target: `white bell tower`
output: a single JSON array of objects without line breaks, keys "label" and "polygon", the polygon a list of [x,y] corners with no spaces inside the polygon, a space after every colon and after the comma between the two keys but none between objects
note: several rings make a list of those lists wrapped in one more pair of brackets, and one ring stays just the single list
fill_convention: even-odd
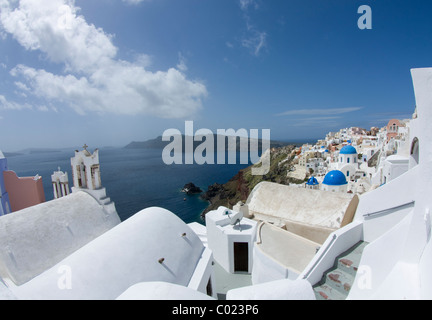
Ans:
[{"label": "white bell tower", "polygon": [[75,150],[75,157],[71,159],[71,160],[74,188],[84,189],[97,190],[101,188],[100,166],[99,161],[99,151],[97,148],[92,155],[87,149],[89,147],[85,144],[82,151]]},{"label": "white bell tower", "polygon": [[67,172],[62,172],[59,166],[58,171],[54,172],[51,176],[53,187],[54,199],[60,198],[68,195],[70,192]]},{"label": "white bell tower", "polygon": [[99,157],[99,150],[96,148],[92,155],[87,149],[89,147],[85,144],[82,151],[75,150],[75,156],[71,160],[73,182],[72,193],[82,191],[86,192],[93,196],[106,210],[110,212],[112,211],[116,212],[114,203],[106,194],[106,190],[103,186],[102,188],[101,179]]}]

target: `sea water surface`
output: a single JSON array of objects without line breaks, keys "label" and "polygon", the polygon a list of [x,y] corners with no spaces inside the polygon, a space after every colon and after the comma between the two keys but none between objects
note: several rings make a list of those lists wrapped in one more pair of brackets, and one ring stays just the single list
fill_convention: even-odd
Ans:
[{"label": "sea water surface", "polygon": [[[119,217],[123,221],[145,208],[156,206],[168,209],[187,223],[194,222],[204,223],[200,216],[203,210],[208,206],[208,202],[201,199],[199,195],[187,195],[180,191],[185,184],[191,182],[206,192],[209,185],[216,183],[223,184],[230,180],[237,172],[251,164],[240,164],[239,156],[236,164],[232,165],[228,164],[200,165],[196,164],[188,165],[166,165],[162,159],[162,150],[153,149],[100,148],[99,153],[102,186],[106,188],[107,195],[115,204]],[[60,167],[61,171],[68,173],[70,188],[73,184],[70,159],[74,156],[75,149],[71,148],[50,152],[30,153],[11,156],[7,157],[8,169],[16,172],[19,177],[41,175],[43,182],[46,201],[53,200],[53,189],[50,175]],[[94,151],[89,148],[90,153]]]}]

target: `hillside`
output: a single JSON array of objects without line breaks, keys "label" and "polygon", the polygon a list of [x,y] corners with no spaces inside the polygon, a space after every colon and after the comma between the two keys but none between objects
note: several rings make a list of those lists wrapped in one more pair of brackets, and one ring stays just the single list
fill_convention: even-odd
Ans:
[{"label": "hillside", "polygon": [[211,203],[202,214],[203,216],[208,212],[216,209],[220,206],[224,206],[231,208],[239,201],[246,201],[250,193],[257,184],[263,181],[275,182],[280,184],[303,183],[305,180],[299,180],[287,177],[288,171],[290,170],[294,156],[293,151],[294,147],[293,145],[277,148],[272,148],[270,154],[271,160],[270,171],[265,176],[255,176],[250,173],[253,166],[247,168],[239,171],[234,177],[224,184],[214,184],[208,187],[208,190],[200,196]]}]

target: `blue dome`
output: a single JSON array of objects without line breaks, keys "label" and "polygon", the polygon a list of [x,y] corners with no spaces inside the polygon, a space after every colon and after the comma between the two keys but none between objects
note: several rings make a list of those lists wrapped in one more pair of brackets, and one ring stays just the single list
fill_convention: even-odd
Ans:
[{"label": "blue dome", "polygon": [[350,145],[346,145],[348,146],[344,146],[340,151],[340,154],[357,154],[357,152],[355,148]]},{"label": "blue dome", "polygon": [[318,180],[314,177],[311,177],[306,184],[312,186],[314,186],[319,184]]},{"label": "blue dome", "polygon": [[338,186],[347,184],[346,178],[344,174],[340,171],[339,170],[335,170],[328,173],[327,174],[324,179],[323,184],[335,186]]}]

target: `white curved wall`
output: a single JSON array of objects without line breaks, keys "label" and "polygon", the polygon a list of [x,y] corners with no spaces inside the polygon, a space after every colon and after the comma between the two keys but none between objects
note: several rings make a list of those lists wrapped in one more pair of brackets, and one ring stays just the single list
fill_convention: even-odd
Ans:
[{"label": "white curved wall", "polygon": [[64,197],[21,210],[12,214],[0,217],[0,278],[9,279],[17,285],[23,284],[57,263],[73,252],[118,224],[120,220],[117,214],[105,212],[94,198],[83,192],[79,192]]},{"label": "white curved wall", "polygon": [[[140,282],[153,281],[162,281],[187,286],[203,253],[204,247],[200,240],[190,228],[176,216],[167,210],[159,208],[148,208],[138,213],[86,245],[39,276],[19,287],[10,288],[17,298],[22,299],[115,299],[130,287]],[[157,261],[164,257],[163,264]]]}]

